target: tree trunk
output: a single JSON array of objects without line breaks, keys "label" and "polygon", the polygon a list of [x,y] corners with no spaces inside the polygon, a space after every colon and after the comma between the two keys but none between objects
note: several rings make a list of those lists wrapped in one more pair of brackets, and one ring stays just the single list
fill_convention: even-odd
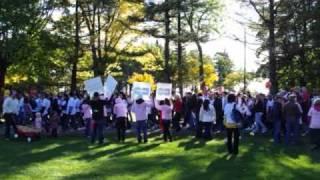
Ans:
[{"label": "tree trunk", "polygon": [[75,53],[72,65],[71,83],[71,92],[76,91],[77,87],[77,67],[79,55],[80,44],[79,33],[80,28],[79,19],[79,0],[76,0],[76,4],[75,23],[76,28],[75,29]]},{"label": "tree trunk", "polygon": [[196,41],[196,43],[199,55],[199,76],[200,84],[203,85],[204,85],[204,67],[203,56],[203,52],[202,47],[199,41]]},{"label": "tree trunk", "polygon": [[6,63],[4,62],[7,62],[3,59],[0,59],[0,97],[2,97],[4,93],[5,79],[5,78],[7,71],[7,67],[8,67]]},{"label": "tree trunk", "polygon": [[[178,2],[178,15],[177,19],[178,23],[178,47],[177,62],[178,66],[179,66],[183,67],[182,56],[182,51],[181,34],[181,17],[180,6],[181,4],[180,0]],[[183,68],[178,68],[178,83],[179,91],[181,98],[183,95],[183,87],[182,76],[182,72]]]},{"label": "tree trunk", "polygon": [[306,66],[305,66],[307,62],[306,61],[306,52],[305,47],[307,39],[308,34],[307,29],[307,19],[304,17],[306,17],[307,9],[305,0],[302,1],[303,5],[303,11],[302,15],[303,21],[303,27],[302,44],[300,55],[300,62],[302,74],[302,76],[300,80],[300,86],[306,86],[307,82],[306,81],[306,72],[307,74]]},{"label": "tree trunk", "polygon": [[[166,7],[165,16],[165,46],[164,53],[165,63],[165,67],[164,71],[166,76],[166,80],[167,82],[171,82],[170,73],[169,65],[170,57],[170,46],[169,48],[170,42],[170,24],[169,9],[170,8]],[[168,3],[168,0],[166,0],[165,3]]]},{"label": "tree trunk", "polygon": [[269,64],[270,78],[271,84],[272,84],[270,93],[274,95],[275,94],[278,92],[277,70],[277,66],[275,50],[275,17],[274,0],[269,0],[269,8],[270,18],[268,26],[269,28]]}]

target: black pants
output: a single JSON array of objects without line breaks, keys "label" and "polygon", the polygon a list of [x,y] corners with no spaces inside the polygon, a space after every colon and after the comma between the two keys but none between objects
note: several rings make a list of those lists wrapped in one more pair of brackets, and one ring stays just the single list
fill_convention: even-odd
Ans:
[{"label": "black pants", "polygon": [[175,114],[173,118],[173,128],[177,131],[178,131],[182,128],[180,127],[181,113],[179,112],[175,112]]},{"label": "black pants", "polygon": [[118,117],[116,122],[116,126],[117,130],[118,140],[124,142],[125,140],[126,123],[126,121],[127,121],[125,117]]},{"label": "black pants", "polygon": [[171,123],[170,120],[163,120],[163,126],[164,130],[163,131],[163,135],[164,141],[167,141],[169,137],[169,139],[170,143],[172,140],[171,132],[170,131],[170,127]]},{"label": "black pants", "polygon": [[91,143],[95,143],[96,138],[98,138],[99,142],[99,144],[102,144],[104,140],[104,136],[103,132],[105,124],[104,124],[103,120],[97,120],[96,119],[95,124],[92,131],[91,139]]},{"label": "black pants", "polygon": [[12,113],[6,113],[5,115],[4,113],[5,125],[5,138],[10,138],[10,136],[11,126],[13,129],[15,133],[16,131],[16,126],[15,121],[16,115]]},{"label": "black pants", "polygon": [[57,127],[55,127],[51,129],[51,136],[54,137],[58,137],[58,132]]},{"label": "black pants", "polygon": [[214,123],[210,122],[199,122],[201,131],[200,130],[201,137],[207,139],[211,139],[212,137],[211,131],[212,129],[212,124]]},{"label": "black pants", "polygon": [[318,146],[316,147],[320,148],[320,129],[310,129],[310,134],[309,132],[310,136],[310,139],[312,144]]},{"label": "black pants", "polygon": [[61,118],[61,126],[63,131],[66,131],[67,130],[69,126],[68,121],[68,116],[65,114],[63,114]]},{"label": "black pants", "polygon": [[237,128],[227,128],[227,145],[228,151],[231,155],[231,153],[236,154],[238,154],[239,136],[239,129]]},{"label": "black pants", "polygon": [[215,130],[218,131],[223,131],[224,130],[223,121],[223,112],[218,112],[220,113],[217,113],[216,117],[216,121]]},{"label": "black pants", "polygon": [[71,115],[69,116],[70,122],[70,127],[74,129],[75,131],[78,127],[77,115],[75,114],[76,115]]}]

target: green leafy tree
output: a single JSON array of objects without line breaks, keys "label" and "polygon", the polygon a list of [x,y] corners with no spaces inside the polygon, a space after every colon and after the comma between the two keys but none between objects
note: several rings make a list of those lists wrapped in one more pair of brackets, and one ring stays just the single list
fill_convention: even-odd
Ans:
[{"label": "green leafy tree", "polygon": [[229,56],[226,52],[219,52],[214,55],[215,66],[218,73],[219,79],[217,82],[218,87],[219,86],[222,86],[225,80],[227,75],[231,73],[233,71],[233,67],[234,65]]},{"label": "green leafy tree", "polygon": [[4,87],[5,79],[9,67],[18,63],[19,61],[28,57],[33,50],[31,45],[34,40],[38,37],[41,32],[45,27],[51,16],[53,9],[53,5],[54,1],[50,0],[34,0],[30,1],[18,0],[13,1],[7,0],[1,0],[0,3],[0,91]]}]

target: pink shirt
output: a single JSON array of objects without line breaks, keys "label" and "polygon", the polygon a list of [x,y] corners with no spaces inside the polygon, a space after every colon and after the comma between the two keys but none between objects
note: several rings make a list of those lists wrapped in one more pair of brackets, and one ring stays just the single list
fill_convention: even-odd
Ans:
[{"label": "pink shirt", "polygon": [[320,111],[318,111],[315,109],[313,108],[315,107],[311,107],[309,111],[308,115],[311,119],[309,127],[312,129],[320,129]]},{"label": "pink shirt", "polygon": [[141,121],[149,119],[148,118],[147,113],[147,109],[148,107],[152,107],[152,105],[153,104],[144,102],[140,104],[134,103],[131,110],[135,113],[136,119],[137,121]]},{"label": "pink shirt", "polygon": [[172,112],[173,108],[172,106],[164,105],[159,105],[157,102],[155,105],[157,110],[161,111],[161,114],[162,120],[172,120]]},{"label": "pink shirt", "polygon": [[91,119],[92,117],[92,110],[90,106],[91,105],[86,104],[82,104],[81,108],[82,110],[84,120],[85,119]]},{"label": "pink shirt", "polygon": [[113,108],[114,113],[118,119],[119,116],[120,117],[127,117],[127,112],[128,112],[127,108],[127,104],[122,102],[120,102],[114,105],[114,110]]}]

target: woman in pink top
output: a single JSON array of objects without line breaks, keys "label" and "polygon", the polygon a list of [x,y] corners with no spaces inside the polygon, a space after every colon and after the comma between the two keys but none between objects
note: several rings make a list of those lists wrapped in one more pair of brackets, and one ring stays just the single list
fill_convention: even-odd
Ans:
[{"label": "woman in pink top", "polygon": [[310,122],[310,126],[309,124],[310,130],[310,135],[312,144],[314,144],[314,146],[312,149],[312,150],[316,150],[316,149],[320,148],[320,99],[316,99],[313,106],[310,109],[308,115]]},{"label": "woman in pink top", "polygon": [[81,111],[83,114],[83,119],[85,123],[85,135],[86,137],[90,137],[91,131],[91,126],[92,114],[92,110],[90,105],[89,104],[89,100],[88,98],[84,100],[81,106]]},{"label": "woman in pink top", "polygon": [[172,119],[172,115],[173,107],[170,102],[169,99],[165,99],[164,101],[160,101],[160,103],[159,105],[157,101],[155,104],[156,109],[160,111],[163,123],[163,138],[166,143],[169,137],[169,141],[172,142],[172,138],[170,130],[170,127]]},{"label": "woman in pink top", "polygon": [[116,117],[116,125],[118,138],[119,142],[124,142],[125,140],[125,136],[127,117],[128,110],[127,107],[127,103],[119,97],[115,100],[115,103],[113,111]]}]

